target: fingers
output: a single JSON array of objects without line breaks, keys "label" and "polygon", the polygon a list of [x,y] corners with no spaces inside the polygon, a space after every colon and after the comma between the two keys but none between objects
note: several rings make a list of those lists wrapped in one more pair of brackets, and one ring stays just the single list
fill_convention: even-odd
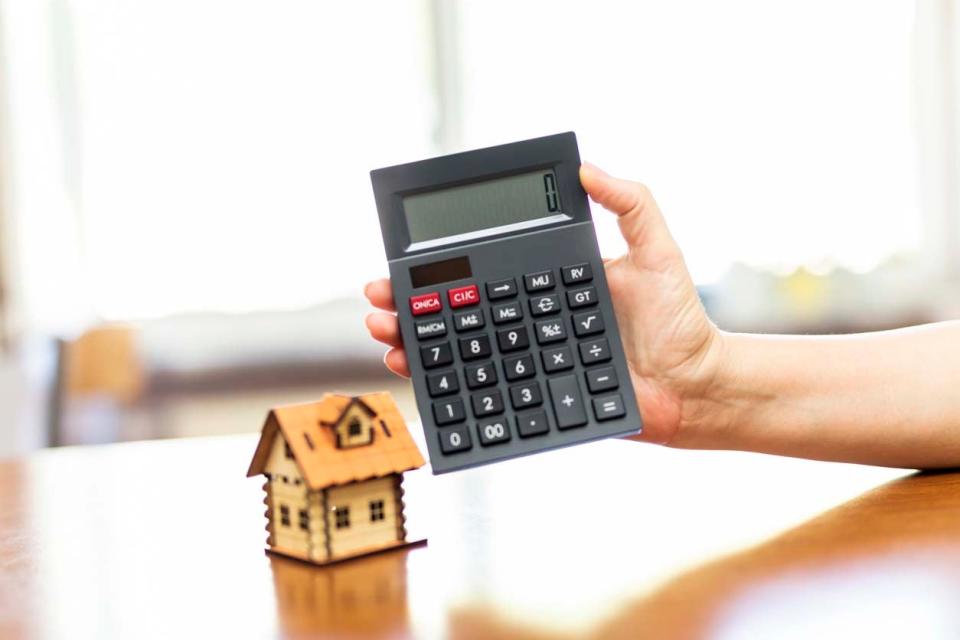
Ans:
[{"label": "fingers", "polygon": [[660,210],[648,189],[642,184],[613,177],[589,163],[584,163],[580,169],[581,184],[593,200],[618,216],[622,235],[627,242],[633,255],[635,250],[641,249],[649,255],[679,255],[679,251],[668,229]]},{"label": "fingers", "polygon": [[401,347],[402,343],[399,328],[399,323],[397,317],[391,313],[379,312],[375,312],[366,316],[365,320],[365,324],[371,336],[376,340],[392,347]]},{"label": "fingers", "polygon": [[396,307],[394,302],[391,284],[389,279],[384,278],[370,282],[364,287],[364,294],[373,306],[388,311],[396,311]]},{"label": "fingers", "polygon": [[389,350],[384,357],[384,362],[388,369],[394,373],[402,377],[408,378],[411,376],[405,352],[400,348],[395,347]]}]

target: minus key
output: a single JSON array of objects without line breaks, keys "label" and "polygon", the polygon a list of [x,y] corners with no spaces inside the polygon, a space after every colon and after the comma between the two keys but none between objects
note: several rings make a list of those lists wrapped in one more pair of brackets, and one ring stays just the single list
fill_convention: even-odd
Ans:
[{"label": "minus key", "polygon": [[613,367],[604,367],[604,368],[588,370],[585,375],[588,388],[591,393],[597,393],[618,388],[619,384],[616,371]]}]

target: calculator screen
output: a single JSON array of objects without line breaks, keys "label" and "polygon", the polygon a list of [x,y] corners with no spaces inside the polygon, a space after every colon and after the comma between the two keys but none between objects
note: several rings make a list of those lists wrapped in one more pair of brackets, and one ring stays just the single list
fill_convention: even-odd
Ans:
[{"label": "calculator screen", "polygon": [[548,168],[499,178],[410,195],[403,198],[403,205],[410,241],[415,244],[445,239],[456,240],[473,235],[485,235],[485,231],[527,227],[567,217],[562,214],[555,170]]}]

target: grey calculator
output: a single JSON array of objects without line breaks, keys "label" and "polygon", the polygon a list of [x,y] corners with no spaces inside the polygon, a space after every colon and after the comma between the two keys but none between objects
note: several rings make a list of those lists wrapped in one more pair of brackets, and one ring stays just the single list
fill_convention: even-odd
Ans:
[{"label": "grey calculator", "polygon": [[403,340],[433,472],[437,474],[608,437],[639,433],[642,426],[603,269],[587,198],[579,182],[580,159],[575,134],[570,132],[373,170],[371,177]]}]

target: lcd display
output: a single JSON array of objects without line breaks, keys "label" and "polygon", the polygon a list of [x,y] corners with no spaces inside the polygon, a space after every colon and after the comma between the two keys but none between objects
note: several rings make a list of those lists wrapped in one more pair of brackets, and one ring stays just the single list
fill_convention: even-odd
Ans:
[{"label": "lcd display", "polygon": [[403,199],[403,207],[411,243],[418,243],[505,227],[558,216],[562,212],[555,172],[550,168],[408,196]]}]

